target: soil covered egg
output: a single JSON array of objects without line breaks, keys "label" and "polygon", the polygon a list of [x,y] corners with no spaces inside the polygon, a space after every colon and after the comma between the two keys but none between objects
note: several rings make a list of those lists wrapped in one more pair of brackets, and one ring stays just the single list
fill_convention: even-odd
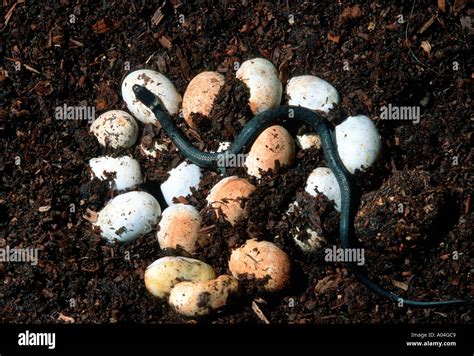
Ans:
[{"label": "soil covered egg", "polygon": [[339,186],[336,178],[332,171],[328,168],[320,167],[313,170],[309,176],[306,183],[305,191],[311,195],[316,197],[318,194],[316,190],[320,193],[327,197],[328,200],[333,200],[335,205],[335,209],[340,213],[341,201],[341,194]]},{"label": "soil covered egg", "polygon": [[295,154],[295,144],[293,139],[289,132],[284,127],[277,125],[268,128],[260,134],[253,144],[245,161],[245,166],[249,174],[258,178],[261,177],[260,170],[265,172],[276,167],[275,161],[279,161],[281,166],[287,166],[292,164]]},{"label": "soil covered egg", "polygon": [[139,191],[131,191],[117,196],[108,202],[102,210],[98,214],[97,221],[93,224],[100,229],[101,235],[110,241],[127,242],[131,241],[142,235],[150,232],[156,224],[161,212],[161,209],[156,199],[148,193]]},{"label": "soil covered egg", "polygon": [[198,210],[191,205],[179,204],[175,204],[165,209],[162,214],[162,218],[159,224],[160,229],[157,234],[159,244],[162,249],[169,248],[176,248],[180,246],[189,253],[193,253],[197,246],[201,223],[201,217]]},{"label": "soil covered egg", "polygon": [[198,282],[216,279],[216,273],[211,266],[201,261],[191,258],[166,256],[155,261],[146,268],[144,275],[144,280],[147,290],[153,295],[159,298],[167,298],[170,292],[175,285],[184,281]]},{"label": "soil covered egg", "polygon": [[116,158],[105,156],[104,157],[94,158],[89,161],[89,164],[94,175],[101,180],[105,180],[110,179],[111,181],[112,188],[116,190],[122,190],[132,188],[142,183],[143,181],[139,163],[134,159],[128,156],[124,156]]},{"label": "soil covered egg", "polygon": [[203,72],[194,77],[189,84],[183,97],[183,116],[185,120],[190,127],[195,129],[196,126],[192,119],[192,113],[198,113],[204,116],[208,116],[212,110],[215,98],[224,84],[225,80],[224,76],[220,73],[208,71],[209,72]]},{"label": "soil covered egg", "polygon": [[374,124],[370,118],[363,115],[349,117],[335,128],[335,132],[338,152],[343,164],[349,172],[353,174],[358,169],[363,170],[372,165],[379,155],[381,150],[381,138]]},{"label": "soil covered egg", "polygon": [[324,80],[315,76],[309,75],[304,75],[291,78],[288,83],[286,90],[289,98],[288,105],[299,106],[314,110],[322,111],[327,113],[337,105],[338,105],[340,100],[338,92],[331,84]]},{"label": "soil covered egg", "polygon": [[181,96],[177,91],[172,82],[166,77],[160,73],[152,70],[145,69],[141,69],[130,73],[126,76],[122,83],[122,96],[127,105],[128,110],[139,120],[146,124],[156,122],[156,119],[153,113],[143,104],[137,99],[132,89],[135,84],[144,86],[154,94],[158,96],[161,101],[170,115],[176,115],[180,108],[182,100]]},{"label": "soil covered egg", "polygon": [[247,211],[242,205],[242,200],[248,198],[255,189],[255,186],[250,183],[246,179],[235,176],[231,176],[223,179],[216,184],[211,190],[206,200],[216,210],[218,215],[221,210],[227,220],[233,225],[239,220],[247,216]]},{"label": "soil covered egg", "polygon": [[236,77],[244,83],[250,90],[249,106],[253,114],[257,114],[268,109],[277,107],[280,105],[282,96],[282,84],[279,78],[277,69],[275,67],[271,62],[263,58],[256,58],[243,62],[242,64],[236,73]]},{"label": "soil covered egg", "polygon": [[229,263],[229,268],[233,276],[237,278],[244,276],[252,276],[257,279],[266,279],[263,289],[267,291],[278,291],[284,289],[288,284],[290,277],[290,261],[286,253],[274,244],[270,242],[251,239],[247,241],[244,245],[234,250],[231,255]]},{"label": "soil covered egg", "polygon": [[104,146],[110,146],[113,148],[128,148],[134,145],[137,139],[138,133],[138,126],[134,118],[129,114],[121,110],[111,110],[102,114],[95,120],[91,124],[90,130],[95,136],[100,144]]},{"label": "soil covered egg", "polygon": [[229,296],[237,292],[239,285],[238,280],[233,277],[225,275],[221,275],[217,279],[200,282],[182,282],[177,284],[171,291],[169,298],[169,304],[180,314],[190,317],[204,316],[226,305],[228,300]]},{"label": "soil covered egg", "polygon": [[170,171],[168,179],[163,183],[161,185],[161,191],[168,205],[173,205],[173,198],[178,198],[182,195],[184,197],[191,193],[191,187],[197,188],[201,179],[201,172],[199,167],[194,164],[190,164],[186,162],[183,162]]}]

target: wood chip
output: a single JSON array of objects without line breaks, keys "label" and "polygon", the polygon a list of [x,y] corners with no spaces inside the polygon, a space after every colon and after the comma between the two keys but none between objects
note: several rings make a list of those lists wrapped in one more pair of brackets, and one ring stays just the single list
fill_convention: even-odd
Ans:
[{"label": "wood chip", "polygon": [[75,323],[75,319],[72,317],[67,316],[61,313],[60,312],[58,319],[59,320],[63,321],[67,323]]},{"label": "wood chip", "polygon": [[433,23],[435,21],[436,17],[435,15],[432,15],[428,21],[422,26],[418,32],[420,34],[421,34],[427,30]]},{"label": "wood chip", "polygon": [[151,21],[152,27],[155,27],[163,20],[164,16],[162,12],[162,6],[160,6],[155,12],[153,16],[152,17]]},{"label": "wood chip", "polygon": [[171,48],[172,44],[172,43],[167,37],[163,35],[158,40],[158,41],[164,48],[169,49]]},{"label": "wood chip", "polygon": [[431,50],[431,46],[429,42],[427,41],[422,41],[420,47],[421,45],[421,47],[428,56],[430,56]]},{"label": "wood chip", "polygon": [[445,0],[438,0],[437,2],[439,10],[443,12],[444,13],[446,9],[446,7]]},{"label": "wood chip", "polygon": [[254,300],[252,303],[252,309],[260,320],[261,320],[266,324],[270,324],[270,322],[263,313],[262,311]]},{"label": "wood chip", "polygon": [[338,35],[334,35],[330,33],[327,34],[327,39],[335,43],[339,43],[340,39],[340,36]]},{"label": "wood chip", "polygon": [[38,209],[40,213],[41,212],[46,212],[50,210],[51,208],[51,206],[49,205],[45,206],[43,206]]},{"label": "wood chip", "polygon": [[394,286],[401,289],[405,291],[407,291],[409,286],[408,287],[408,283],[396,281],[397,280],[393,280],[392,282]]},{"label": "wood chip", "polygon": [[26,64],[23,64],[24,67],[28,70],[37,74],[42,74],[39,71],[32,67]]}]

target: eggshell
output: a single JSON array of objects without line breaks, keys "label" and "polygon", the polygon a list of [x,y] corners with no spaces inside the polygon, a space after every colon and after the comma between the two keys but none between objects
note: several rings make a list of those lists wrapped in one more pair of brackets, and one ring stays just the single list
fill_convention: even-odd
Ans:
[{"label": "eggshell", "polygon": [[290,277],[290,261],[286,253],[274,244],[270,242],[251,239],[247,241],[244,245],[234,250],[231,255],[229,263],[229,268],[233,276],[240,279],[243,275],[252,276],[257,279],[261,279],[268,278],[268,281],[263,285],[263,289],[267,291],[278,291],[283,289],[288,285]]},{"label": "eggshell", "polygon": [[90,130],[95,136],[100,144],[104,146],[110,146],[113,148],[128,148],[134,145],[137,139],[138,133],[138,126],[134,118],[129,114],[121,110],[111,110],[102,114],[95,120],[91,124]]},{"label": "eggshell", "polygon": [[178,198],[181,196],[185,197],[191,193],[191,187],[197,188],[201,179],[201,172],[199,167],[194,164],[190,164],[186,162],[183,162],[170,171],[168,179],[163,183],[161,185],[161,190],[168,205],[173,205],[173,198]]},{"label": "eggshell", "polygon": [[108,202],[102,210],[98,214],[98,218],[94,225],[100,228],[102,236],[110,241],[127,242],[131,241],[142,235],[151,231],[156,224],[161,212],[159,204],[153,196],[145,192],[137,191],[131,191],[117,196]]},{"label": "eggshell", "polygon": [[256,177],[262,177],[259,170],[266,171],[276,168],[275,161],[279,161],[281,166],[287,166],[292,164],[295,154],[295,146],[294,141],[289,132],[282,126],[275,125],[268,128],[260,134],[253,144],[245,161],[245,165],[247,169],[247,173]]},{"label": "eggshell", "polygon": [[239,286],[238,280],[230,276],[224,275],[220,275],[217,279],[200,282],[182,282],[177,284],[171,291],[169,299],[169,304],[180,314],[190,317],[204,316],[226,305],[229,295],[236,293]]},{"label": "eggshell", "polygon": [[315,133],[308,133],[301,135],[297,135],[297,139],[296,141],[299,147],[304,150],[308,149],[313,148],[319,149],[321,146],[321,141],[319,135]]},{"label": "eggshell", "polygon": [[327,113],[332,109],[339,104],[340,100],[338,92],[331,84],[324,80],[315,76],[309,75],[304,75],[291,78],[288,83],[286,90],[289,98],[288,105],[301,106],[313,110],[321,111]]},{"label": "eggshell", "polygon": [[159,224],[160,229],[157,234],[159,244],[162,249],[169,248],[176,248],[180,246],[189,253],[193,253],[196,248],[200,230],[201,221],[201,217],[198,210],[191,205],[179,204],[171,205],[163,211],[161,220]]},{"label": "eggshell", "polygon": [[244,83],[250,90],[249,106],[253,114],[257,114],[268,109],[280,106],[282,95],[282,84],[279,79],[278,72],[274,65],[269,61],[263,58],[255,58],[244,62],[243,62],[236,73],[236,77]]},{"label": "eggshell", "polygon": [[246,179],[235,176],[231,176],[223,179],[216,184],[211,190],[206,200],[217,212],[218,215],[220,209],[227,219],[233,226],[237,221],[246,217],[247,213],[246,209],[241,207],[242,200],[249,197],[251,193],[255,190],[255,186],[248,182]]},{"label": "eggshell", "polygon": [[220,73],[208,71],[209,72],[203,72],[194,77],[188,85],[183,97],[183,116],[188,125],[193,128],[197,128],[190,115],[193,113],[198,113],[204,116],[208,116],[213,108],[215,98],[224,84],[225,80],[224,76]]},{"label": "eggshell", "polygon": [[128,110],[133,114],[133,116],[145,124],[150,123],[155,123],[157,120],[152,112],[136,98],[132,88],[136,84],[144,86],[154,94],[157,95],[170,115],[176,115],[181,107],[182,98],[171,81],[161,73],[151,70],[145,69],[141,69],[129,73],[122,82],[122,96],[127,105]]},{"label": "eggshell", "polygon": [[364,170],[373,164],[380,154],[381,148],[381,141],[380,136],[374,124],[371,119],[363,115],[349,117],[335,128],[335,132],[338,152],[343,164],[350,173],[355,173],[356,169]]},{"label": "eggshell", "polygon": [[306,182],[305,191],[311,195],[316,197],[318,194],[316,191],[316,189],[330,200],[334,201],[336,210],[340,212],[341,202],[341,194],[339,186],[336,178],[332,171],[328,168],[320,167],[313,170],[309,176]]},{"label": "eggshell", "polygon": [[326,241],[323,236],[320,235],[315,231],[309,228],[306,229],[307,238],[303,239],[298,237],[298,235],[294,236],[294,240],[297,246],[304,252],[305,252],[309,253],[314,252],[321,248],[322,246]]},{"label": "eggshell", "polygon": [[143,181],[139,163],[134,159],[128,156],[124,156],[116,158],[105,156],[104,157],[94,158],[88,161],[94,176],[102,180],[110,179],[107,176],[111,177],[112,188],[116,190],[122,190],[132,188],[142,183]]},{"label": "eggshell", "polygon": [[147,290],[153,295],[159,298],[167,298],[169,295],[173,287],[180,282],[187,281],[197,282],[211,280],[216,278],[216,274],[211,266],[201,261],[191,258],[166,256],[155,261],[146,268],[144,275],[144,280]]}]

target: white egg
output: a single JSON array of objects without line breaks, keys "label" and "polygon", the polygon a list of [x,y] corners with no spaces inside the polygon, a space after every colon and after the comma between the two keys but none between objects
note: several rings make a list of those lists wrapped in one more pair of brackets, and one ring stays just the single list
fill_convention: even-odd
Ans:
[{"label": "white egg", "polygon": [[166,77],[160,73],[152,70],[142,69],[129,73],[122,82],[122,96],[127,105],[128,110],[139,120],[146,124],[149,123],[154,123],[156,119],[153,113],[137,99],[132,89],[134,84],[138,84],[144,86],[149,90],[160,98],[170,115],[176,115],[181,107],[182,98],[171,81]]},{"label": "white egg", "polygon": [[325,196],[330,200],[334,201],[336,210],[340,212],[341,202],[341,194],[339,186],[335,176],[332,171],[328,168],[320,167],[313,170],[309,176],[306,183],[305,190],[306,192],[315,197],[318,195],[317,191]]},{"label": "white egg", "polygon": [[191,187],[197,188],[201,179],[201,172],[199,167],[194,164],[190,164],[186,162],[183,162],[170,171],[168,179],[163,183],[161,185],[161,190],[168,205],[173,205],[173,198],[184,197],[191,193]]},{"label": "white egg", "polygon": [[133,240],[144,234],[148,233],[153,230],[161,213],[160,205],[154,197],[148,193],[139,191],[131,191],[117,196],[108,202],[102,210],[98,214],[97,220],[94,225],[100,228],[102,237],[107,238],[109,241],[128,242]]},{"label": "white egg", "polygon": [[94,134],[101,145],[106,146],[110,146],[114,148],[128,148],[134,145],[137,139],[138,133],[138,126],[134,118],[129,114],[121,110],[111,110],[102,114],[91,124],[90,131]]},{"label": "white egg", "polygon": [[274,65],[269,61],[263,58],[256,58],[243,62],[242,64],[236,73],[236,77],[244,83],[250,90],[249,105],[252,113],[257,114],[268,109],[280,106],[282,95],[282,84],[279,79],[278,72]]},{"label": "white egg", "polygon": [[288,105],[301,106],[313,110],[323,111],[323,112],[327,113],[337,105],[339,104],[340,98],[338,92],[331,84],[324,80],[315,76],[309,75],[304,75],[291,78],[287,85],[286,91],[289,98]]},{"label": "white egg", "polygon": [[344,165],[349,172],[353,173],[358,169],[363,170],[372,165],[379,155],[381,150],[381,138],[374,124],[370,118],[363,115],[349,117],[335,128],[337,147],[339,155]]},{"label": "white egg", "polygon": [[89,164],[94,175],[101,180],[106,180],[110,177],[113,189],[118,190],[122,190],[135,187],[143,182],[142,176],[139,163],[134,159],[128,156],[124,156],[116,158],[105,156],[104,157],[94,158],[89,161]]}]

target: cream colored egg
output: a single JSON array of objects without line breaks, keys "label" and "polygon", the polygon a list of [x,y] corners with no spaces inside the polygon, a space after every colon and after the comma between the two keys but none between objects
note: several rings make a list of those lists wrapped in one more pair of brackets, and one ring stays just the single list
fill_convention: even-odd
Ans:
[{"label": "cream colored egg", "polygon": [[250,90],[249,105],[252,113],[257,114],[268,109],[277,107],[280,105],[282,96],[282,84],[279,78],[277,69],[275,67],[271,62],[263,58],[255,58],[244,62],[243,62],[236,73],[236,77],[244,83]]},{"label": "cream colored egg", "polygon": [[283,289],[288,285],[290,278],[290,261],[287,254],[273,243],[266,241],[259,241],[252,239],[247,241],[244,245],[234,250],[231,255],[229,263],[229,268],[233,276],[240,279],[243,275],[252,276],[257,279],[268,279],[262,289],[269,291],[278,291]]},{"label": "cream colored egg", "polygon": [[169,299],[169,304],[180,314],[190,317],[194,317],[203,316],[223,307],[227,304],[228,299],[230,295],[235,294],[238,290],[239,285],[238,280],[233,277],[225,275],[221,275],[217,279],[200,282],[182,282],[177,284],[171,291]]},{"label": "cream colored egg", "polygon": [[157,236],[159,244],[162,249],[169,248],[176,248],[180,246],[186,251],[190,253],[194,252],[197,246],[201,224],[201,217],[198,210],[191,205],[179,204],[171,205],[163,211],[161,220],[159,224],[159,229]]},{"label": "cream colored egg", "polygon": [[216,278],[216,274],[211,266],[201,261],[191,258],[166,256],[155,261],[146,268],[144,275],[144,280],[147,290],[153,295],[159,298],[167,298],[173,287],[180,282],[187,281],[197,282],[211,280]]},{"label": "cream colored egg", "polygon": [[203,72],[194,77],[190,82],[183,97],[183,115],[185,120],[190,127],[196,128],[195,124],[192,120],[192,113],[198,113],[204,116],[208,116],[212,110],[215,98],[224,84],[225,80],[224,76],[218,72],[206,71],[208,72]]},{"label": "cream colored egg", "polygon": [[247,211],[242,205],[243,200],[249,197],[251,193],[255,190],[255,186],[250,183],[246,179],[235,176],[231,176],[223,179],[216,184],[211,190],[206,200],[216,210],[218,215],[221,210],[227,220],[233,225],[239,220],[245,218],[247,215]]},{"label": "cream colored egg", "polygon": [[253,144],[245,161],[245,166],[247,169],[248,174],[257,177],[261,177],[260,170],[265,172],[276,167],[275,161],[279,161],[280,166],[288,166],[292,164],[295,156],[295,146],[294,141],[289,132],[284,127],[277,125],[268,128],[260,134]]},{"label": "cream colored egg", "polygon": [[91,124],[90,130],[95,136],[100,144],[104,146],[110,146],[113,148],[128,148],[134,145],[137,139],[138,133],[138,126],[134,118],[129,114],[121,110],[111,110],[102,114],[95,120]]},{"label": "cream colored egg", "polygon": [[144,86],[154,94],[157,95],[170,115],[176,115],[181,107],[182,99],[180,95],[171,81],[167,77],[160,73],[152,70],[145,69],[141,69],[129,73],[122,82],[122,96],[127,105],[128,110],[133,114],[133,116],[145,124],[150,123],[155,123],[157,119],[150,109],[143,104],[136,97],[132,89],[135,84]]}]

